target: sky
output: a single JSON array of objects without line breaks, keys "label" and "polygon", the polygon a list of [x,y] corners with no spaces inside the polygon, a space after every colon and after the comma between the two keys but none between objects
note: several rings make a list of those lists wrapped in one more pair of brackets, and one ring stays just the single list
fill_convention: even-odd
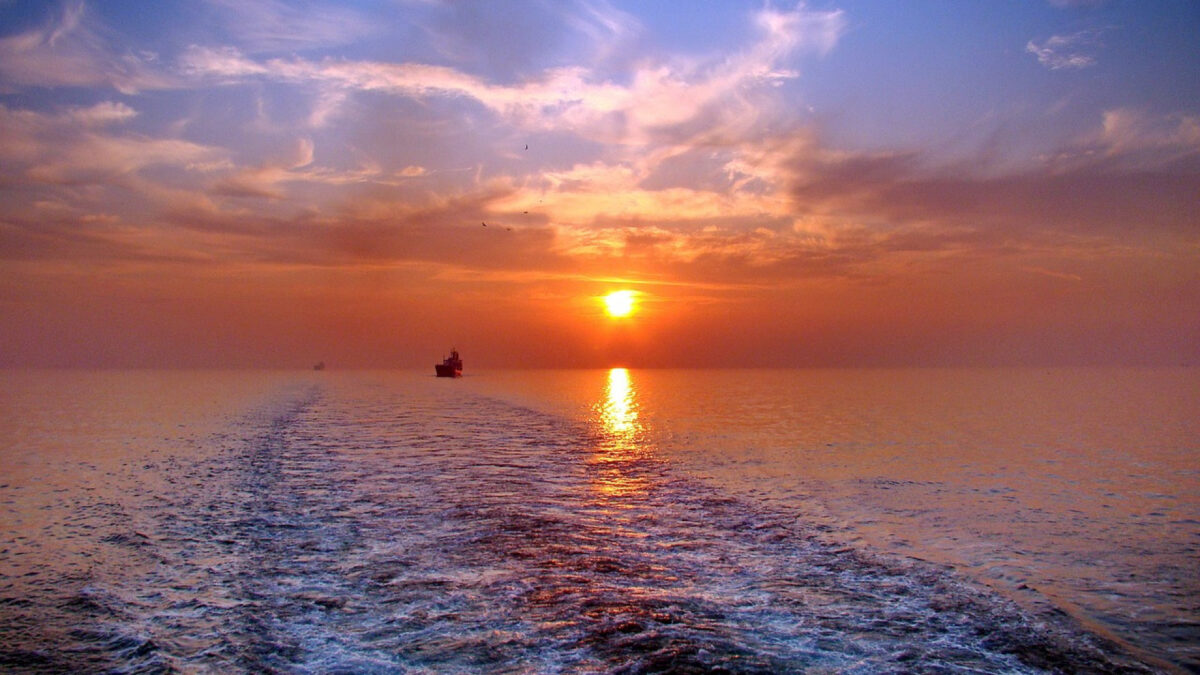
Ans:
[{"label": "sky", "polygon": [[[263,0],[0,2],[0,367],[310,368],[426,368],[456,346],[471,367],[1027,366],[1200,364],[1200,4],[1192,0],[721,2],[583,0],[290,2]],[[605,314],[603,295],[632,290],[636,308],[625,318]]]}]

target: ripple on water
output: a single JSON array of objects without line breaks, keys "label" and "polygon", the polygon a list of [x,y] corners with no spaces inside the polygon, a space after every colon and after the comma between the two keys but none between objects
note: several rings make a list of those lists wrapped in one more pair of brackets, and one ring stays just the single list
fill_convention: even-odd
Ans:
[{"label": "ripple on water", "polygon": [[369,671],[775,672],[813,669],[839,671],[1003,671],[1140,669],[1094,638],[1045,617],[1034,617],[931,564],[876,556],[835,542],[794,512],[733,499],[674,472],[647,449],[622,457],[604,437],[563,420],[447,388],[325,387],[306,389],[287,403],[243,420],[244,442],[223,441],[222,452],[163,458],[158,464],[174,486],[145,500],[136,520],[153,519],[153,531],[129,528],[127,515],[111,509],[94,512],[94,544],[137,563],[105,566],[82,577],[40,586],[26,600],[0,592],[7,642],[0,665],[23,670]]}]

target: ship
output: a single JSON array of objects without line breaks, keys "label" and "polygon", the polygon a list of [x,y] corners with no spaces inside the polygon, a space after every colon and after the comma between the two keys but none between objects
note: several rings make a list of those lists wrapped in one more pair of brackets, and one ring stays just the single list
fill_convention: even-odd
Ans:
[{"label": "ship", "polygon": [[436,377],[446,377],[450,378],[462,376],[462,362],[456,349],[452,348],[449,357],[445,358],[441,364],[435,364]]}]

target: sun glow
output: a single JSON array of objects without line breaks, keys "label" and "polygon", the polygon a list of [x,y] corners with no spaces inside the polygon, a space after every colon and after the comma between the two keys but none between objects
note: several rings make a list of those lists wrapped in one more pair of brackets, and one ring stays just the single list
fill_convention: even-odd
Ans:
[{"label": "sun glow", "polygon": [[635,305],[635,292],[628,290],[621,290],[610,293],[602,298],[607,312],[611,317],[625,317],[630,315],[634,311]]}]

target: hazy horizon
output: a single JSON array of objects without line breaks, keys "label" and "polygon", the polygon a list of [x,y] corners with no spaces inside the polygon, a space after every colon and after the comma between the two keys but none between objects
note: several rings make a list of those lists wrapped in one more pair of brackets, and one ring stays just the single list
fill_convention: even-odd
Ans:
[{"label": "hazy horizon", "polygon": [[[1200,4],[1048,0],[1028,3],[729,2],[687,6],[599,0],[504,3],[227,1],[157,4],[73,1],[0,4],[0,367],[291,368],[426,368],[456,345],[471,368],[583,367],[1200,365]],[[606,315],[599,298],[621,288],[635,292],[636,311],[621,319]]]}]

